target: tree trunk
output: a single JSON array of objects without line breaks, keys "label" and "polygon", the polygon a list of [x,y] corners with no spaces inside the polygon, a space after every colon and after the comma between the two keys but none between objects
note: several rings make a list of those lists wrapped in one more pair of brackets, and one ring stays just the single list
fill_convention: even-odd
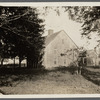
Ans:
[{"label": "tree trunk", "polygon": [[37,68],[38,67],[38,63],[36,59],[35,61],[34,59],[29,57],[28,59],[27,57],[27,68]]},{"label": "tree trunk", "polygon": [[38,61],[36,61],[36,68],[38,68]]},{"label": "tree trunk", "polygon": [[33,68],[34,64],[33,63],[33,59],[29,57],[27,57],[27,68]]},{"label": "tree trunk", "polygon": [[1,60],[1,67],[3,67],[3,63],[4,59],[3,57]]},{"label": "tree trunk", "polygon": [[19,56],[19,68],[21,68],[21,62],[22,60]]},{"label": "tree trunk", "polygon": [[15,56],[14,58],[14,69],[15,67]]},{"label": "tree trunk", "polygon": [[37,61],[35,59],[33,67],[36,68],[37,68]]}]

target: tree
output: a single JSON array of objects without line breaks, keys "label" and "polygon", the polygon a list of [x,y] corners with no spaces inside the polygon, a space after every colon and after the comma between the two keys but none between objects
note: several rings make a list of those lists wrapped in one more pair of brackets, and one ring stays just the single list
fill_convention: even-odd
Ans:
[{"label": "tree", "polygon": [[91,39],[91,33],[95,32],[99,33],[97,34],[100,35],[100,7],[96,6],[90,7],[92,6],[84,6],[78,7],[80,6],[75,6],[73,7],[65,7],[66,11],[68,11],[70,18],[75,21],[79,22],[83,24],[82,27],[82,31],[83,29],[82,35],[84,35],[90,39]]},{"label": "tree", "polygon": [[9,57],[9,55],[8,50],[7,52],[8,47],[5,43],[5,45],[3,45],[0,43],[1,44],[0,47],[0,54],[1,58],[0,56],[1,60],[1,67],[3,67],[3,63],[4,59]]},{"label": "tree", "polygon": [[91,33],[94,32],[92,33],[97,32],[99,36],[100,34],[100,7],[98,6],[65,6],[59,7],[61,6],[55,7],[51,7],[48,6],[44,7],[44,12],[43,14],[45,14],[45,13],[48,14],[51,8],[53,10],[58,14],[56,15],[60,16],[61,12],[60,13],[60,9],[62,9],[69,14],[69,18],[73,20],[74,21],[81,23],[82,23],[82,32],[81,34],[85,36],[89,39],[91,39]]},{"label": "tree", "polygon": [[0,20],[1,24],[0,26],[0,30],[2,37],[1,39],[3,44],[7,44],[8,45],[10,50],[7,49],[7,51],[10,51],[10,53],[9,57],[14,57],[18,56],[19,58],[19,66],[21,66],[21,62],[25,57],[27,60],[27,67],[36,67],[41,63],[43,54],[44,42],[44,38],[42,36],[44,29],[43,20],[41,19],[39,19],[38,14],[35,8],[25,7],[1,7],[0,10]]}]

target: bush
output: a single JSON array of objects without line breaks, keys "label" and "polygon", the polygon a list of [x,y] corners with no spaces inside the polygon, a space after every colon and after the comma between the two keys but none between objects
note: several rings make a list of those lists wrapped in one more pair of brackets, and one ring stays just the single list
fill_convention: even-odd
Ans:
[{"label": "bush", "polygon": [[70,73],[74,74],[77,69],[78,71],[78,67],[73,65],[74,66],[69,66],[69,69]]}]

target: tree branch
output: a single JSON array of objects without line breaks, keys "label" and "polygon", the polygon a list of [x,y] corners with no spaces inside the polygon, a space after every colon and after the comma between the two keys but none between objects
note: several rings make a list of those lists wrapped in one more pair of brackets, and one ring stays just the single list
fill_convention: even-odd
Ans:
[{"label": "tree branch", "polygon": [[4,27],[0,27],[1,28],[9,31],[17,35],[18,36],[19,36],[23,39],[31,46],[33,46],[32,42],[31,44],[29,40],[28,42],[28,39],[24,36],[20,34],[17,33],[9,27],[9,28]]}]

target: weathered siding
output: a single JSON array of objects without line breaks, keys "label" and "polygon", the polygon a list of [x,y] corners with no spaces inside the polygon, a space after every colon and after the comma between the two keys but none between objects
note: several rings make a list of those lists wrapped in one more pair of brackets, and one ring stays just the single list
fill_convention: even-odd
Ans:
[{"label": "weathered siding", "polygon": [[96,66],[100,66],[100,44],[96,46],[98,47],[95,48],[95,52],[97,53]]},{"label": "weathered siding", "polygon": [[[78,48],[77,47],[67,35],[64,31],[61,31],[55,38],[54,40],[49,43],[45,49],[44,60],[44,62],[43,63],[46,68],[49,68],[61,66],[68,66],[74,59],[75,61],[77,57],[74,57],[77,55],[75,51],[73,51],[74,48]],[[67,53],[65,52],[67,51],[70,50],[72,50]],[[61,54],[67,54],[63,56]]]}]

